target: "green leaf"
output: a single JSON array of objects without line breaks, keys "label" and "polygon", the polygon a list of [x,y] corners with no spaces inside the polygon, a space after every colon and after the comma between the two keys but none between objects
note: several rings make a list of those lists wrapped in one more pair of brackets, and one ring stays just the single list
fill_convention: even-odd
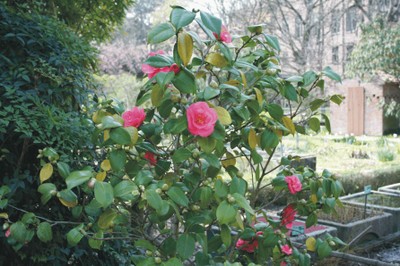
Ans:
[{"label": "green leaf", "polygon": [[260,145],[261,149],[266,150],[264,149],[275,148],[279,143],[279,138],[275,133],[268,129],[266,129],[261,135],[260,141]]},{"label": "green leaf", "polygon": [[84,183],[89,180],[92,176],[92,171],[86,170],[82,170],[80,171],[75,171],[70,174],[66,179],[65,181],[67,185],[67,189],[71,189]]},{"label": "green leaf", "polygon": [[330,99],[333,102],[338,105],[340,105],[344,99],[345,98],[341,95],[337,94],[336,95],[332,95]]},{"label": "green leaf", "polygon": [[94,193],[96,201],[103,207],[105,208],[109,206],[112,202],[113,203],[114,198],[113,189],[112,185],[106,182],[96,182],[94,188]]},{"label": "green leaf", "polygon": [[272,117],[277,120],[281,120],[281,119],[283,116],[284,112],[281,106],[276,104],[268,104],[267,107],[267,109],[269,113],[271,116]]},{"label": "green leaf", "polygon": [[228,188],[227,186],[222,180],[218,179],[217,179],[215,183],[215,193],[218,197],[222,198],[227,196],[228,192]]},{"label": "green leaf", "polygon": [[168,120],[164,125],[164,132],[167,134],[177,134],[181,133],[185,130],[187,129],[187,120],[186,116],[182,116],[176,119],[173,118]]},{"label": "green leaf", "polygon": [[257,25],[252,25],[247,27],[247,28],[251,34],[252,33],[261,34],[263,29],[263,26],[265,26],[265,24],[259,24]]},{"label": "green leaf", "polygon": [[327,115],[323,114],[320,115],[324,118],[324,122],[326,130],[330,133],[331,133],[331,128],[330,121]]},{"label": "green leaf", "polygon": [[110,138],[117,144],[123,145],[127,145],[131,143],[131,137],[128,131],[124,130],[126,129],[122,127],[118,127],[110,130]]},{"label": "green leaf", "polygon": [[45,242],[45,243],[51,241],[53,237],[52,229],[51,225],[47,222],[43,222],[38,225],[37,231],[36,233],[40,241]]},{"label": "green leaf", "polygon": [[244,179],[236,177],[233,177],[231,183],[229,190],[230,188],[230,193],[232,194],[237,193],[243,195],[244,195],[247,190],[247,183]]},{"label": "green leaf", "polygon": [[154,190],[153,189],[149,189],[148,191],[147,189],[145,193],[146,199],[148,203],[152,208],[156,209],[156,210],[161,208],[162,206],[162,199],[158,193]]},{"label": "green leaf", "polygon": [[173,162],[176,163],[180,163],[186,160],[191,157],[192,153],[188,149],[184,148],[179,148],[181,149],[176,150],[172,157]]},{"label": "green leaf", "polygon": [[189,234],[185,233],[181,235],[180,236],[177,241],[177,252],[182,259],[186,259],[192,256],[194,252],[195,248],[195,239]]},{"label": "green leaf", "polygon": [[337,73],[333,71],[331,67],[328,66],[323,69],[322,73],[329,78],[335,81],[341,82],[341,77]]},{"label": "green leaf", "polygon": [[69,245],[71,246],[75,246],[80,242],[84,235],[83,235],[81,231],[83,228],[83,224],[80,225],[70,230],[67,234],[67,240]]},{"label": "green leaf", "polygon": [[206,137],[208,138],[200,138],[198,139],[198,143],[200,147],[203,151],[207,153],[211,153],[215,148],[217,143],[216,139],[215,139],[211,137]]},{"label": "green leaf", "polygon": [[118,121],[115,120],[114,117],[110,116],[104,116],[101,121],[101,123],[97,125],[98,128],[102,130],[110,128],[122,127],[122,123]]},{"label": "green leaf", "polygon": [[135,183],[138,185],[143,185],[145,186],[149,184],[153,179],[154,178],[152,172],[148,170],[142,170],[138,172],[136,177],[135,179]]},{"label": "green leaf", "polygon": [[201,187],[200,190],[200,205],[202,208],[206,208],[211,200],[212,200],[212,189],[208,187]]},{"label": "green leaf", "polygon": [[155,251],[156,249],[156,247],[147,240],[143,239],[139,239],[141,240],[136,240],[134,245],[138,248],[142,248],[150,251]]},{"label": "green leaf", "polygon": [[220,95],[221,91],[218,89],[212,88],[207,86],[206,88],[198,93],[197,96],[200,100],[204,100],[206,101],[214,98]]},{"label": "green leaf", "polygon": [[[88,242],[90,247],[93,249],[101,250],[101,246],[103,242],[103,240],[101,240],[90,238]],[[103,238],[104,236],[104,235],[103,231],[99,231],[93,236],[96,238]]]},{"label": "green leaf", "polygon": [[180,31],[178,30],[188,25],[193,21],[196,15],[195,13],[191,12],[179,7],[174,7],[170,15],[170,20],[176,29],[176,31]]},{"label": "green leaf", "polygon": [[169,56],[157,54],[157,55],[152,56],[148,57],[145,61],[146,62],[144,63],[157,68],[167,67],[171,66],[174,62]]},{"label": "green leaf", "polygon": [[138,188],[134,182],[130,180],[123,180],[120,182],[114,187],[113,192],[115,197],[125,201],[133,200],[139,196],[139,192]]},{"label": "green leaf", "polygon": [[314,111],[321,107],[324,103],[325,105],[325,101],[321,99],[316,99],[310,103],[310,107],[311,111]]},{"label": "green leaf", "polygon": [[72,204],[72,203],[76,204],[77,202],[77,197],[75,193],[71,190],[70,189],[66,189],[61,191],[56,195],[59,195],[59,199],[60,198],[67,202]]},{"label": "green leaf", "polygon": [[332,252],[332,250],[330,246],[327,242],[322,242],[319,238],[317,241],[317,251],[318,257],[322,259],[328,257]]},{"label": "green leaf", "polygon": [[172,81],[173,84],[180,92],[185,93],[195,93],[196,91],[195,77],[194,77],[193,73],[189,71],[184,68],[182,68]]},{"label": "green leaf", "polygon": [[174,186],[175,187],[171,187],[167,192],[167,195],[176,203],[179,205],[186,207],[188,207],[189,200],[188,199],[184,192],[178,187]]},{"label": "green leaf", "polygon": [[320,122],[318,118],[314,117],[313,117],[309,119],[308,123],[311,129],[316,132],[319,132],[320,128]]},{"label": "green leaf", "polygon": [[11,235],[16,241],[20,243],[25,244],[26,237],[27,231],[26,225],[20,221],[17,221],[11,225],[10,230]]},{"label": "green leaf", "polygon": [[117,212],[113,209],[110,208],[108,209],[100,215],[100,216],[97,223],[100,228],[103,229],[107,229],[112,225],[114,220],[117,216]]},{"label": "green leaf", "polygon": [[272,35],[264,34],[266,41],[270,47],[271,47],[277,51],[278,52],[280,52],[280,47],[279,42],[277,37]]},{"label": "green leaf", "polygon": [[63,162],[57,162],[57,166],[58,172],[63,178],[67,178],[68,177],[70,173],[70,169],[69,165]]},{"label": "green leaf", "polygon": [[167,266],[183,266],[182,262],[177,258],[172,258],[170,259],[162,265]]},{"label": "green leaf", "polygon": [[217,219],[220,224],[228,224],[234,221],[235,221],[236,213],[236,209],[225,200],[219,204],[219,205],[216,211],[216,215]]},{"label": "green leaf", "polygon": [[200,17],[205,27],[206,27],[214,33],[220,35],[222,26],[222,21],[218,18],[208,13],[204,12],[200,12]]},{"label": "green leaf", "polygon": [[170,83],[175,76],[175,73],[172,71],[168,72],[161,72],[157,73],[155,77],[158,85],[162,88],[163,88]]},{"label": "green leaf", "polygon": [[57,189],[55,185],[51,183],[43,183],[45,184],[41,184],[38,188],[38,192],[42,194],[41,199],[42,204],[46,204],[51,198],[53,193],[57,191]]},{"label": "green leaf", "polygon": [[235,198],[236,202],[240,207],[244,209],[251,214],[254,215],[254,211],[247,200],[244,196],[238,193],[234,193],[232,196]]},{"label": "green leaf", "polygon": [[317,79],[318,78],[315,72],[313,71],[307,71],[307,72],[303,74],[304,83],[303,86],[306,87],[307,87],[313,84]]},{"label": "green leaf", "polygon": [[296,88],[290,83],[288,82],[286,82],[284,87],[283,90],[283,95],[286,99],[297,102],[298,101]]},{"label": "green leaf", "polygon": [[316,224],[317,223],[317,219],[318,219],[316,214],[314,213],[312,213],[307,217],[306,222],[306,227],[308,228]]},{"label": "green leaf", "polygon": [[221,227],[221,237],[222,241],[226,247],[228,247],[230,246],[232,241],[231,230],[228,225],[224,224],[222,224]]},{"label": "green leaf", "polygon": [[209,165],[208,169],[207,170],[207,174],[208,174],[213,177],[214,176],[215,176],[218,174],[221,167],[221,164],[219,158],[214,154],[202,153],[201,156],[201,158],[205,159]]},{"label": "green leaf", "polygon": [[153,44],[161,43],[162,42],[170,38],[175,35],[175,31],[173,27],[170,23],[162,23],[152,28],[148,34],[148,38],[147,36],[148,43]]},{"label": "green leaf", "polygon": [[44,157],[50,157],[52,161],[53,160],[58,160],[60,156],[59,155],[53,148],[52,148],[47,147],[43,149],[42,153]]},{"label": "green leaf", "polygon": [[125,166],[126,162],[126,158],[127,156],[125,151],[123,150],[114,150],[109,153],[109,158],[112,169],[114,171],[118,172],[122,170]]}]

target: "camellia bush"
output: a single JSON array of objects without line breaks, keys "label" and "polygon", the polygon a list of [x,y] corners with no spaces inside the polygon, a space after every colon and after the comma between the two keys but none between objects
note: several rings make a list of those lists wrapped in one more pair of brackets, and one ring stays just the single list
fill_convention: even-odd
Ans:
[{"label": "camellia bush", "polygon": [[[319,174],[307,167],[291,167],[294,156],[279,158],[273,154],[284,137],[297,133],[305,134],[308,129],[319,132],[321,118],[329,132],[329,119],[318,111],[321,106],[330,101],[339,104],[342,98],[338,95],[309,100],[314,90],[324,90],[324,77],[340,82],[340,77],[328,67],[320,72],[310,71],[298,76],[282,77],[279,56],[280,48],[277,38],[267,34],[261,25],[247,27],[249,35],[232,37],[219,18],[204,12],[191,12],[176,6],[171,9],[170,21],[156,26],[148,33],[148,43],[155,44],[170,40],[175,42],[172,55],[158,50],[150,53],[142,68],[149,79],[138,95],[136,106],[123,110],[111,101],[100,101],[92,118],[97,130],[93,139],[98,141],[96,151],[102,159],[83,169],[72,169],[51,147],[39,151],[41,168],[37,181],[42,207],[63,206],[65,211],[44,217],[35,215],[35,206],[12,217],[2,213],[8,225],[4,230],[9,243],[17,250],[36,241],[46,242],[69,247],[88,245],[94,250],[104,250],[110,242],[133,248],[127,264],[142,265],[210,265],[238,263],[245,264],[310,265],[310,252],[320,258],[328,257],[333,249],[345,245],[339,239],[328,235],[320,239],[308,238],[305,244],[292,243],[289,236],[296,215],[304,216],[308,227],[316,224],[318,211],[333,212],[343,188],[329,171]],[[257,204],[261,192],[267,188],[273,188],[277,197],[286,196],[288,203],[277,218]],[[67,229],[64,242],[54,243],[52,235],[61,226]],[[246,162],[249,179],[244,179],[244,169],[239,166],[240,159]],[[186,30],[191,23],[200,26],[199,34]],[[7,199],[7,190],[4,186],[1,191],[2,199]]]}]

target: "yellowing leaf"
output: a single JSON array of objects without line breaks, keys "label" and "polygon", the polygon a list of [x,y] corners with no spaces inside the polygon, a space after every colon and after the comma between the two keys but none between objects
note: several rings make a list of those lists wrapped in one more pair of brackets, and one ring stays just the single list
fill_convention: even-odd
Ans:
[{"label": "yellowing leaf", "polygon": [[107,209],[105,212],[100,215],[98,222],[98,226],[102,229],[106,229],[110,227],[113,223],[113,220],[117,217],[117,213],[115,210],[111,209]]},{"label": "yellowing leaf", "polygon": [[232,121],[231,117],[229,113],[226,109],[222,107],[217,106],[213,109],[217,112],[218,118],[220,121],[222,125],[228,125],[232,123]]},{"label": "yellowing leaf", "polygon": [[71,202],[65,200],[61,198],[58,198],[63,205],[67,207],[72,208],[76,206],[78,202],[77,201]]},{"label": "yellowing leaf", "polygon": [[181,59],[184,66],[186,66],[190,61],[192,56],[193,50],[193,40],[191,36],[187,32],[183,31],[178,34],[178,38],[177,43],[178,53]]},{"label": "yellowing leaf", "polygon": [[135,145],[138,139],[138,132],[137,128],[133,127],[125,127],[124,129],[129,133],[131,137],[131,141],[130,145]]},{"label": "yellowing leaf", "polygon": [[8,219],[9,217],[7,213],[0,213],[0,218]]},{"label": "yellowing leaf", "polygon": [[110,135],[110,133],[109,135],[110,131],[111,130],[108,129],[104,130],[104,141],[107,141],[109,139]]},{"label": "yellowing leaf", "polygon": [[101,123],[103,117],[108,115],[112,115],[111,114],[103,110],[99,110],[97,111],[92,115],[92,119],[95,124],[97,124]]},{"label": "yellowing leaf", "polygon": [[252,127],[249,132],[248,138],[248,142],[251,149],[255,149],[256,146],[258,141],[257,140],[257,136],[255,131]]},{"label": "yellowing leaf", "polygon": [[161,87],[157,85],[152,88],[151,97],[151,101],[153,105],[153,106],[157,107],[160,106],[161,103],[163,98],[164,93],[164,89]]},{"label": "yellowing leaf", "polygon": [[237,212],[236,215],[236,222],[240,229],[241,228],[243,230],[244,230],[244,226],[242,218],[239,212]]},{"label": "yellowing leaf", "polygon": [[228,81],[224,83],[230,85],[235,86],[239,86],[241,83],[237,80],[228,80]]},{"label": "yellowing leaf", "polygon": [[242,80],[244,88],[247,88],[247,81],[245,76],[243,72],[241,70],[240,73]]},{"label": "yellowing leaf", "polygon": [[47,163],[41,168],[40,173],[40,182],[42,183],[47,180],[52,176],[53,172],[53,167],[51,163]]},{"label": "yellowing leaf", "polygon": [[221,162],[222,164],[225,168],[229,166],[234,166],[236,164],[236,160],[234,156],[231,153],[227,152],[226,155],[226,159]]},{"label": "yellowing leaf", "polygon": [[285,126],[293,136],[295,133],[295,126],[292,120],[290,120],[292,119],[286,116],[283,116],[282,119],[283,123]]},{"label": "yellowing leaf", "polygon": [[259,104],[261,106],[263,102],[263,98],[262,94],[260,90],[256,88],[254,88],[254,89],[256,93],[256,97]]},{"label": "yellowing leaf", "polygon": [[122,125],[124,124],[124,120],[123,119],[120,115],[115,114],[113,115],[112,116],[114,120]]},{"label": "yellowing leaf", "polygon": [[104,179],[106,178],[106,172],[100,171],[102,172],[97,173],[96,177],[96,181],[97,180],[101,182],[105,180]]},{"label": "yellowing leaf", "polygon": [[100,166],[103,171],[107,171],[111,170],[111,165],[109,160],[107,159],[103,161],[102,162]]},{"label": "yellowing leaf", "polygon": [[208,54],[205,60],[207,62],[214,66],[221,68],[222,68],[228,65],[228,61],[226,60],[224,56],[218,53],[212,53]]},{"label": "yellowing leaf", "polygon": [[281,141],[283,134],[282,130],[275,130],[274,132],[278,137]]},{"label": "yellowing leaf", "polygon": [[317,195],[316,194],[312,194],[310,197],[311,202],[313,203],[317,203],[318,199],[317,200]]},{"label": "yellowing leaf", "polygon": [[308,251],[315,252],[316,250],[316,239],[313,237],[309,237],[306,241],[306,247]]}]

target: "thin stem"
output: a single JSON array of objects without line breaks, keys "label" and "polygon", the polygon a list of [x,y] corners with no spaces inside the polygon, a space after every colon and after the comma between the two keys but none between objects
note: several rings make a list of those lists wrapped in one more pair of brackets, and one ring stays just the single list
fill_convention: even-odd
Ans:
[{"label": "thin stem", "polygon": [[[59,224],[68,224],[77,225],[82,224],[78,222],[60,221],[56,221],[40,216],[35,215],[36,218],[43,220],[47,222],[52,223],[52,226]],[[23,209],[22,209],[10,204],[8,204],[8,206],[14,209],[24,213],[28,213],[30,212]]]}]

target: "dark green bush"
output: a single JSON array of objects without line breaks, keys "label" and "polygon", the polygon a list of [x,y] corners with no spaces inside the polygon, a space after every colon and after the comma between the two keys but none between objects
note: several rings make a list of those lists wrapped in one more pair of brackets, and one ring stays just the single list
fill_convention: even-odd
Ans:
[{"label": "dark green bush", "polygon": [[[96,66],[96,50],[76,35],[63,24],[51,18],[38,15],[25,15],[13,13],[0,4],[0,170],[0,186],[7,185],[11,191],[2,199],[0,194],[0,212],[7,212],[9,219],[0,219],[5,231],[8,222],[12,223],[22,218],[26,211],[36,213],[32,223],[27,222],[27,232],[34,232],[29,229],[38,225],[35,221],[49,219],[59,220],[70,215],[69,209],[57,203],[39,207],[41,193],[38,193],[40,161],[37,157],[39,150],[49,146],[54,147],[71,167],[75,167],[92,164],[95,155],[91,136],[95,129],[89,117],[89,111],[96,97],[93,93],[94,85],[92,74]],[[53,241],[50,245],[39,241],[36,235],[29,236],[30,240],[24,245],[13,243],[13,238],[6,238],[2,230],[0,234],[0,246],[2,251],[0,257],[0,265],[31,265],[47,263],[53,265],[66,265],[69,261],[90,266],[95,261],[102,261],[103,265],[122,264],[127,257],[123,249],[128,247],[122,241],[113,245],[101,252],[94,252],[84,243],[78,247],[72,248],[68,247],[64,236],[71,226],[67,223],[55,226],[53,230]]]}]

